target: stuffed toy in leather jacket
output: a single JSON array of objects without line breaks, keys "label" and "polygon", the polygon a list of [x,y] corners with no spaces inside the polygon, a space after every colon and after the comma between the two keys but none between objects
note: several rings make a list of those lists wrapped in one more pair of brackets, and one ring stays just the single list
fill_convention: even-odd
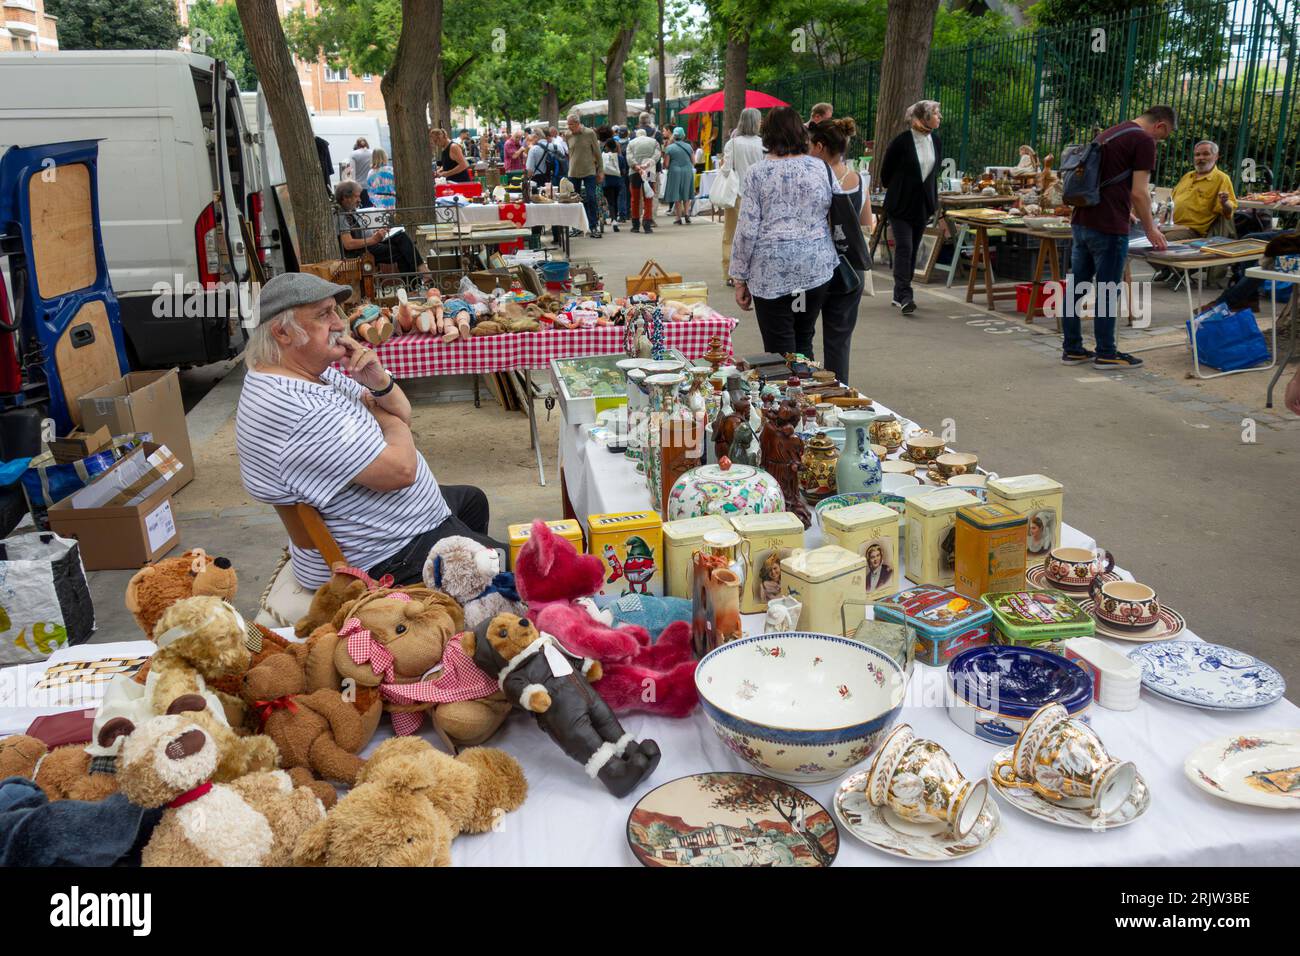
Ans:
[{"label": "stuffed toy in leather jacket", "polygon": [[463,634],[463,647],[481,669],[494,676],[512,704],[533,713],[538,725],[573,759],[583,764],[588,776],[598,780],[615,796],[624,797],[653,772],[662,754],[654,740],[636,741],[624,730],[607,703],[594,690],[588,681],[600,679],[601,663],[577,657],[564,650],[552,636],[540,633],[528,619],[503,613],[480,624],[473,634]]}]

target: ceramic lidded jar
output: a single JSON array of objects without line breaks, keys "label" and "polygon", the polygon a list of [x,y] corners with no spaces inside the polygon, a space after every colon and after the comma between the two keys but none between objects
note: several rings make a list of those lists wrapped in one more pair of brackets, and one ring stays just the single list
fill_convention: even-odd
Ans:
[{"label": "ceramic lidded jar", "polygon": [[814,503],[837,493],[837,469],[839,454],[834,442],[823,432],[819,431],[807,442],[799,470],[800,486],[805,499]]},{"label": "ceramic lidded jar", "polygon": [[783,511],[785,503],[780,487],[771,475],[757,467],[731,464],[728,458],[720,463],[692,469],[677,479],[668,496],[668,520],[677,520],[708,515],[730,516],[748,514],[765,514]]},{"label": "ceramic lidded jar", "polygon": [[874,418],[869,427],[870,438],[872,442],[886,447],[889,451],[893,451],[901,446],[903,438],[903,431],[902,424],[894,415],[881,415]]},{"label": "ceramic lidded jar", "polygon": [[873,412],[845,409],[839,414],[846,431],[846,441],[836,469],[837,494],[860,492],[873,494],[881,492],[882,472],[879,458],[873,450],[869,438],[868,429],[875,416]]}]

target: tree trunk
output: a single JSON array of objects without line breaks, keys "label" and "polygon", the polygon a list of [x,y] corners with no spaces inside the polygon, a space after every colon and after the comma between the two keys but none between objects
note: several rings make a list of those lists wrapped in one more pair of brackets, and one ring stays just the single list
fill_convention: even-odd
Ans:
[{"label": "tree trunk", "polygon": [[402,0],[402,29],[392,66],[380,81],[392,138],[394,175],[398,207],[432,207],[434,199],[431,146],[429,142],[426,115],[431,96],[430,78],[441,60],[443,0]]},{"label": "tree trunk", "polygon": [[612,125],[623,125],[627,118],[626,89],[624,67],[632,46],[636,28],[635,24],[619,31],[609,49],[605,59],[605,86],[607,101],[607,124]]},{"label": "tree trunk", "polygon": [[731,132],[738,124],[741,112],[744,108],[747,85],[747,75],[749,44],[749,23],[731,25],[729,30],[725,55],[724,82],[724,118],[722,130],[722,142],[725,144]]},{"label": "tree trunk", "polygon": [[665,0],[658,0],[658,18],[657,63],[658,69],[656,99],[656,125],[662,127],[665,121],[666,79],[666,66],[664,28],[665,22]]},{"label": "tree trunk", "polygon": [[[889,0],[884,48],[885,54],[882,60],[874,139],[875,143],[871,173],[873,182],[878,182],[879,164],[891,139],[908,126],[904,113],[910,105],[922,98],[925,74],[939,0]],[[944,157],[936,157],[940,164]]]},{"label": "tree trunk", "polygon": [[450,131],[451,124],[450,115],[450,99],[447,87],[445,63],[443,57],[439,56],[435,62],[430,87],[430,104],[429,108],[430,122],[430,127],[434,129],[442,128]]},{"label": "tree trunk", "polygon": [[543,82],[543,88],[539,111],[539,117],[544,123],[558,127],[559,119],[559,100],[558,89],[553,83]]},{"label": "tree trunk", "polygon": [[337,231],[301,86],[280,21],[275,0],[237,0],[236,5],[275,131],[288,186],[298,242],[297,254],[300,262],[311,263],[340,258],[340,250]]}]

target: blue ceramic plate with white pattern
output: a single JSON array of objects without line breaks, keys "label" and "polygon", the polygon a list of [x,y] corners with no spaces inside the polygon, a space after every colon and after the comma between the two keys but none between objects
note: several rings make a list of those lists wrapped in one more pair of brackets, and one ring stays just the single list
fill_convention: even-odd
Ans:
[{"label": "blue ceramic plate with white pattern", "polygon": [[1274,703],[1285,694],[1285,680],[1277,670],[1247,653],[1223,646],[1195,640],[1174,640],[1143,645],[1127,655],[1142,668],[1142,684],[1150,691],[1166,699],[1194,706],[1214,709],[1237,710],[1253,709]]}]

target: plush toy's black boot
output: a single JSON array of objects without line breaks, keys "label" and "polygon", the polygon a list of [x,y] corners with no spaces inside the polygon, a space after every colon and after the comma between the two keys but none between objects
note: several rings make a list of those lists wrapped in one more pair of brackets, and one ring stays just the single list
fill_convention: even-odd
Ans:
[{"label": "plush toy's black boot", "polygon": [[611,794],[618,797],[625,796],[652,773],[657,766],[661,756],[659,748],[653,740],[629,743],[622,757],[614,757],[597,774],[598,778]]}]

